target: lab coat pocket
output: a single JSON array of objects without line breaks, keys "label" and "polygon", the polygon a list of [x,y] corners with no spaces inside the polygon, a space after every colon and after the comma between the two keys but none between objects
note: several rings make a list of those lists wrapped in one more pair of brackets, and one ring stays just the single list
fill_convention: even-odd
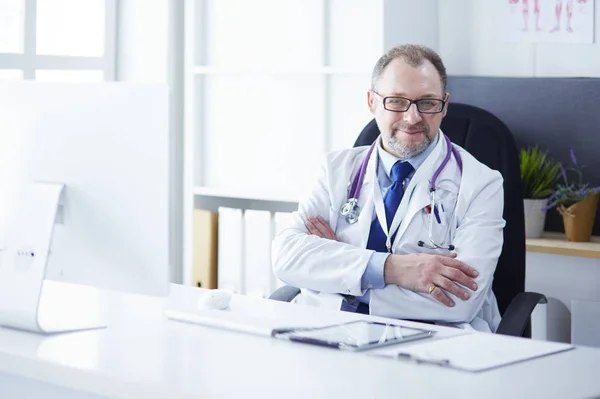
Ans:
[{"label": "lab coat pocket", "polygon": [[454,193],[443,190],[436,190],[436,197],[435,206],[427,205],[422,212],[422,230],[425,238],[424,242],[431,244],[432,239],[435,244],[444,246],[449,244],[452,240],[451,234],[454,229],[452,227],[454,215],[454,211],[457,197]]},{"label": "lab coat pocket", "polygon": [[455,192],[448,191],[441,189],[436,190],[436,195],[437,209],[439,216],[440,225],[445,226],[446,228],[450,227],[453,219],[456,206],[456,203],[458,196]]},{"label": "lab coat pocket", "polygon": [[[432,245],[429,234],[430,224],[431,220],[430,219],[431,215],[430,206],[428,205],[419,212],[419,217],[414,219],[415,227],[418,227],[419,234],[417,239],[424,242],[427,246],[419,246],[419,252],[433,255],[448,254],[447,250],[440,248],[428,248]],[[439,237],[441,226],[441,222],[439,225],[434,215],[432,235],[437,244],[441,244]]]}]

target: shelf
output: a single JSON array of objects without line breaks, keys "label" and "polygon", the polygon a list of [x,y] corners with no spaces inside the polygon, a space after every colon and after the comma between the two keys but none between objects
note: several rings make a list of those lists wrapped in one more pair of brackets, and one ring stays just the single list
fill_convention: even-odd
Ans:
[{"label": "shelf", "polygon": [[560,233],[545,232],[540,238],[526,238],[526,248],[528,252],[533,252],[554,254],[570,256],[575,256],[591,258],[600,258],[600,237],[595,236],[591,238],[591,242],[572,242],[566,241],[565,235]]}]

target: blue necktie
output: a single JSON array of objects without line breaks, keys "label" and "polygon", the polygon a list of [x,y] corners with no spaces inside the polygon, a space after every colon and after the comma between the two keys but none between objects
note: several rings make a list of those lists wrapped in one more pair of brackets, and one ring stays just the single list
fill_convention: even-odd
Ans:
[{"label": "blue necktie", "polygon": [[[391,175],[393,182],[385,196],[384,205],[388,230],[392,222],[404,194],[403,182],[414,169],[410,163],[398,161],[392,166]],[[382,229],[378,219],[376,216],[371,225],[370,233],[367,245],[367,249],[371,249],[380,252],[387,252],[386,243],[386,236]],[[393,242],[396,231],[392,236],[391,241]]]}]

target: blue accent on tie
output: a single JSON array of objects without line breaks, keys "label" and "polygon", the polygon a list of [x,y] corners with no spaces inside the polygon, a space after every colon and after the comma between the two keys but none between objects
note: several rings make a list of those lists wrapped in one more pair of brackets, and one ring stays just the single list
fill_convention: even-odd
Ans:
[{"label": "blue accent on tie", "polygon": [[[393,182],[386,194],[384,201],[384,205],[388,230],[389,229],[404,194],[403,182],[414,169],[409,162],[398,161],[392,166],[391,175]],[[386,236],[382,229],[378,217],[375,217],[371,225],[370,233],[367,245],[367,249],[374,250],[378,252],[387,252],[386,243]],[[394,232],[391,239],[392,243],[395,237],[396,232]]]}]

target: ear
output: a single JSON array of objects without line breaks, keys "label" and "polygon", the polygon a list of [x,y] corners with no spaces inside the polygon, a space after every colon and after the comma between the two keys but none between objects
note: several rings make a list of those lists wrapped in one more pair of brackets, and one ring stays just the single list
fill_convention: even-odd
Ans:
[{"label": "ear", "polygon": [[446,116],[447,111],[449,103],[450,94],[448,93],[446,93],[445,96],[445,101],[446,101],[444,105],[444,109],[443,111],[442,118]]},{"label": "ear", "polygon": [[374,116],[375,113],[375,97],[373,93],[369,90],[367,93],[368,107],[370,111]]}]

